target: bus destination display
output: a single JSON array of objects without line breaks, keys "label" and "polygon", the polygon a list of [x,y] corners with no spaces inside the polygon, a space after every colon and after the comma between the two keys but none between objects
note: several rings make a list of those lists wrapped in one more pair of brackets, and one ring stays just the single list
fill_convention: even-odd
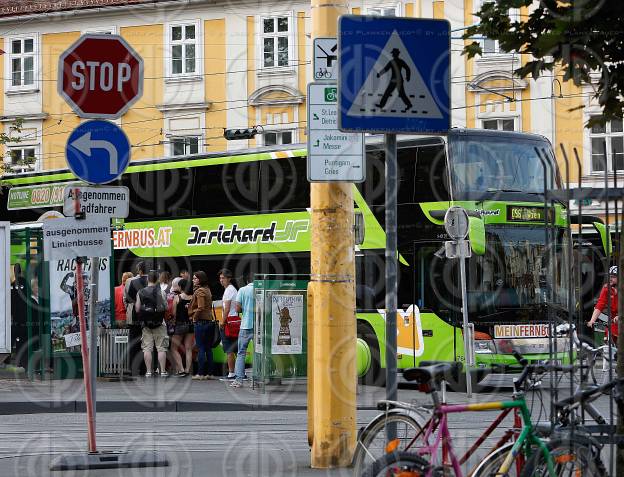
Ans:
[{"label": "bus destination display", "polygon": [[[543,222],[545,218],[543,213],[545,212],[543,207],[514,205],[507,205],[507,217],[508,221],[519,222]],[[549,208],[549,220],[552,220],[552,210]]]}]

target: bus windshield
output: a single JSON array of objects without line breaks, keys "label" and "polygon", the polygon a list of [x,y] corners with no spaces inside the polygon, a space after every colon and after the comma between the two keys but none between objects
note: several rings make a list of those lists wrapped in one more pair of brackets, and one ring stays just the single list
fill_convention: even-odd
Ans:
[{"label": "bus windshield", "polygon": [[[468,289],[469,309],[473,312],[477,312],[477,316],[486,316],[505,309],[523,307],[529,307],[547,302],[567,307],[567,301],[569,281],[566,250],[568,238],[563,229],[552,229],[548,232],[555,235],[554,240],[546,242],[544,229],[520,227],[493,227],[488,229],[487,238],[487,253],[482,256],[473,255],[468,262]],[[546,246],[545,243],[554,243],[554,246]]]},{"label": "bus windshield", "polygon": [[[543,155],[547,155],[550,164],[556,164],[553,159],[550,145],[545,141],[537,141],[533,139],[521,139],[513,136],[507,137],[496,137],[485,135],[462,135],[453,137],[452,157],[451,163],[453,188],[457,196],[462,196],[495,192],[516,192],[544,194],[544,166],[535,149],[538,148]],[[551,188],[553,172],[555,176],[554,185],[558,185],[558,174],[548,166],[547,175],[548,188]]]}]

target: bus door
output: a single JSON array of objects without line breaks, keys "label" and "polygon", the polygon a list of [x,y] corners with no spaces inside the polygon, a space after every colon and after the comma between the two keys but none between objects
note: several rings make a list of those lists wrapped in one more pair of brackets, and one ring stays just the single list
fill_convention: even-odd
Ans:
[{"label": "bus door", "polygon": [[398,265],[399,269],[398,280],[397,313],[396,321],[397,331],[397,349],[399,368],[403,368],[416,366],[416,357],[422,347],[422,340],[418,341],[418,332],[419,314],[418,307],[415,305],[413,291],[414,287],[413,276],[414,260],[412,248],[406,250],[400,247]]},{"label": "bus door", "polygon": [[415,349],[421,349],[415,353],[417,365],[421,360],[434,360],[451,361],[455,360],[456,346],[455,328],[452,323],[452,313],[454,298],[452,280],[452,262],[438,256],[444,244],[443,240],[427,239],[413,242],[412,264],[412,301],[416,311],[414,334],[414,343]]}]

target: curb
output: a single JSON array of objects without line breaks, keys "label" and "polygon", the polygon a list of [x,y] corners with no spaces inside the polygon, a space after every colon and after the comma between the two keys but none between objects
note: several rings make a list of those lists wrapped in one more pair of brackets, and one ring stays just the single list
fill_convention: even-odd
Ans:
[{"label": "curb", "polygon": [[[148,412],[221,412],[238,411],[242,412],[265,411],[294,411],[307,410],[307,406],[301,405],[270,405],[235,403],[178,401],[174,402],[150,401],[137,402],[133,401],[98,401],[96,407],[98,412],[110,413],[129,412],[133,413]],[[86,405],[84,401],[76,401],[60,402],[56,401],[12,402],[0,402],[0,415],[40,414],[45,413],[86,413]],[[360,406],[357,410],[377,410],[376,406]]]}]

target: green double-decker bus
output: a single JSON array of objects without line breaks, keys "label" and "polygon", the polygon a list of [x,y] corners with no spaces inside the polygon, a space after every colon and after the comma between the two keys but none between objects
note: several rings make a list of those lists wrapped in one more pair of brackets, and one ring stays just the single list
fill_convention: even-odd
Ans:
[{"label": "green double-decker bus", "polygon": [[[399,269],[398,369],[414,366],[425,360],[464,360],[458,261],[446,259],[440,251],[448,239],[443,224],[445,211],[454,204],[470,210],[470,239],[472,254],[467,267],[467,306],[475,331],[476,366],[514,364],[513,348],[535,360],[549,359],[549,333],[547,308],[563,314],[568,304],[569,270],[565,251],[569,235],[565,206],[545,198],[545,191],[559,188],[560,180],[551,144],[541,136],[512,132],[454,129],[445,137],[416,137],[398,141],[398,227]],[[304,277],[310,273],[310,186],[306,178],[306,150],[296,146],[196,155],[133,163],[116,183],[130,188],[130,217],[116,222],[113,234],[115,280],[139,260],[149,260],[151,267],[176,273],[181,269],[207,271],[216,298],[220,296],[216,271],[225,267],[240,276],[251,267],[258,273]],[[381,382],[385,365],[384,262],[384,151],[378,138],[370,137],[366,149],[366,182],[353,185],[355,211],[363,215],[364,241],[356,247],[356,288],[359,374],[364,382]],[[17,175],[6,178],[12,189],[2,195],[2,219],[14,223],[35,222],[45,209],[12,208],[12,194],[24,201],[25,191],[77,181],[68,170]],[[557,349],[563,354],[567,340],[561,339]]]}]

